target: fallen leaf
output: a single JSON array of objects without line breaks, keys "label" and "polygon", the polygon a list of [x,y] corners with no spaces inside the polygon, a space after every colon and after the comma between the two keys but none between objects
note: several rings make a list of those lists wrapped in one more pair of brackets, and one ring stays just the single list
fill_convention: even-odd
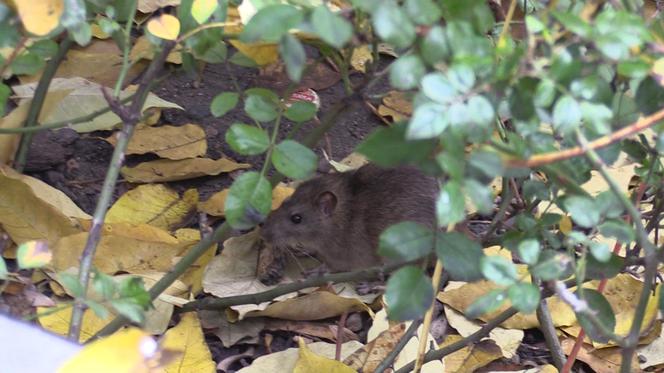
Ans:
[{"label": "fallen leaf", "polygon": [[368,159],[364,155],[354,152],[338,162],[333,160],[329,160],[330,165],[338,172],[344,172],[360,168],[362,166],[368,163]]},{"label": "fallen leaf", "polygon": [[[149,40],[145,35],[138,37],[134,43],[130,52],[130,59],[133,61],[138,61],[142,59],[148,60],[152,60],[158,48],[153,44]],[[166,59],[166,62],[175,64],[179,65],[182,64],[182,57],[181,50],[176,46],[169,54]]]},{"label": "fallen leaf", "polygon": [[[241,369],[236,373],[253,373],[276,372],[293,372],[299,358],[299,348],[290,348],[285,350],[267,355],[261,356],[254,360],[250,366]],[[336,345],[322,342],[307,344],[308,349],[313,353],[320,356],[332,359],[335,355]],[[341,358],[342,360],[363,345],[356,341],[351,341],[341,345]]]},{"label": "fallen leaf", "polygon": [[299,352],[299,357],[293,370],[293,373],[298,373],[321,372],[319,371],[334,373],[355,373],[356,371],[339,361],[329,358],[320,356],[308,349],[302,338],[298,338]]},{"label": "fallen leaf", "polygon": [[[82,78],[56,78],[51,81],[50,89],[54,91],[59,90],[72,90],[53,110],[50,114],[43,118],[42,122],[49,123],[70,120],[85,116],[92,112],[107,108],[108,104],[101,91],[102,86]],[[121,123],[120,117],[111,112],[107,112],[89,121],[77,124],[70,127],[78,132],[86,132],[110,129]],[[150,93],[143,107],[143,112],[149,108],[170,108],[183,109],[179,105],[168,102]],[[30,83],[12,87],[22,101],[33,97],[36,83]],[[125,98],[132,94],[132,88],[123,90],[120,97]]]},{"label": "fallen leaf", "polygon": [[[214,194],[205,201],[199,202],[197,206],[198,210],[212,216],[224,216],[224,212],[225,200],[228,194],[229,190],[228,188]],[[289,187],[282,183],[279,183],[272,191],[272,205],[271,209],[274,210],[278,208],[284,200],[290,196],[294,192],[294,188]]]},{"label": "fallen leaf", "polygon": [[649,344],[641,347],[637,348],[637,354],[640,358],[639,360],[641,369],[645,369],[651,367],[659,365],[664,364],[664,329],[660,327],[660,332],[655,340]]},{"label": "fallen leaf", "polygon": [[408,119],[412,114],[412,103],[410,97],[403,92],[395,91],[391,91],[383,98],[382,103],[378,108],[378,114],[383,117],[392,117],[392,122],[399,122]]},{"label": "fallen leaf", "polygon": [[[620,371],[620,367],[622,359],[621,349],[617,347],[613,347],[604,349],[594,349],[591,345],[583,344],[577,355],[577,359],[586,363],[597,373],[612,373]],[[561,346],[565,354],[569,355],[575,343],[575,339],[567,338],[561,341]],[[631,372],[640,372],[639,364],[637,354],[632,355]]]},{"label": "fallen leaf", "polygon": [[[33,100],[29,99],[22,102],[6,116],[0,119],[0,128],[5,129],[22,128],[32,101]],[[21,136],[18,134],[14,135],[4,134],[0,136],[0,164],[8,164],[14,159],[14,155],[18,147]],[[42,122],[54,109],[72,90],[60,90],[58,91],[51,91],[47,92],[39,118],[39,122]]]},{"label": "fallen leaf", "polygon": [[274,43],[257,42],[255,43],[245,43],[232,39],[228,42],[239,51],[260,66],[265,66],[278,61],[279,60],[278,45]]},{"label": "fallen leaf", "polygon": [[[184,274],[180,276],[180,280],[188,286],[193,297],[194,296],[201,292],[203,288],[202,282],[206,268],[214,257],[217,250],[217,244],[215,243],[206,249],[205,253],[198,258],[185,272]],[[174,259],[174,261],[178,261],[181,259],[181,255],[185,255],[188,251],[192,249],[194,245],[198,244],[200,240],[200,232],[197,230],[189,228],[183,228],[176,231],[175,235],[183,248],[182,254]]]},{"label": "fallen leaf", "polygon": [[[495,344],[494,341],[486,339],[465,347],[443,358],[446,372],[465,373],[471,373],[504,356],[501,352],[500,347]],[[463,336],[457,335],[448,335],[443,343],[438,347],[441,348],[463,339]]]},{"label": "fallen leaf", "polygon": [[143,223],[166,230],[172,230],[184,224],[194,210],[198,200],[198,192],[194,189],[189,189],[184,193],[182,198],[173,190],[162,184],[140,185],[124,194],[112,205],[107,214],[105,223],[116,223],[123,222],[137,225]]},{"label": "fallen leaf", "polygon": [[[492,330],[487,338],[494,342],[493,347],[498,347],[500,355],[508,359],[512,359],[516,354],[516,352],[522,341],[524,336],[524,331],[516,329],[508,329],[497,327]],[[467,337],[480,329],[482,325],[466,319],[462,314],[444,305],[445,314],[450,326],[459,332],[461,337]]]},{"label": "fallen leaf", "polygon": [[45,239],[50,243],[54,242],[60,237],[81,232],[79,220],[92,218],[77,207],[64,193],[37,179],[26,175],[19,174],[9,167],[0,165],[0,224],[15,243],[19,244],[27,241]]},{"label": "fallen leaf", "polygon": [[[136,129],[129,142],[126,154],[139,154],[154,153],[160,157],[175,160],[199,157],[205,155],[207,150],[207,141],[205,135],[205,131],[200,126],[192,124],[187,124],[180,126],[176,126],[144,127]],[[114,135],[106,139],[110,143],[114,145],[118,142]]]},{"label": "fallen leaf", "polygon": [[[338,328],[337,324],[330,324],[323,322],[295,321],[290,320],[268,319],[264,324],[264,329],[275,331],[284,331],[293,332],[302,335],[324,339],[332,341],[337,341],[337,334]],[[341,342],[353,340],[359,340],[359,337],[349,329],[344,328],[342,332],[342,337]],[[244,320],[254,320],[252,318]]]},{"label": "fallen leaf", "polygon": [[213,333],[220,339],[224,347],[228,348],[239,343],[258,344],[258,339],[259,333],[265,328],[266,320],[261,318],[252,318],[241,320],[234,322],[229,322],[224,312],[208,310],[201,310],[199,313],[199,318],[204,329],[213,329]]},{"label": "fallen leaf", "polygon": [[183,180],[209,175],[216,175],[250,167],[250,165],[245,163],[238,163],[226,158],[221,158],[217,160],[213,160],[208,158],[190,158],[192,159],[174,160],[168,160],[164,159],[141,163],[134,168],[124,167],[121,169],[121,173],[128,182],[135,183],[140,183],[161,182]]},{"label": "fallen leaf", "polygon": [[166,331],[163,338],[162,347],[183,352],[180,358],[165,367],[165,372],[216,372],[216,365],[213,360],[205,340],[197,315],[193,311],[182,315],[181,319],[177,326]]},{"label": "fallen leaf", "polygon": [[371,63],[373,60],[373,56],[369,45],[362,45],[362,46],[354,48],[351,57],[350,63],[353,68],[358,71],[365,73],[366,71],[366,67],[367,63]]},{"label": "fallen leaf", "polygon": [[64,4],[63,0],[42,0],[36,2],[32,0],[14,0],[13,2],[17,9],[18,14],[24,26],[27,31],[38,36],[44,36],[53,30],[59,25],[59,21],[64,9]]},{"label": "fallen leaf", "polygon": [[[52,332],[63,336],[67,336],[70,325],[72,310],[72,306],[65,306],[63,308],[54,312],[52,308],[46,307],[41,307],[37,309],[37,319],[43,328]],[[100,319],[95,313],[88,309],[84,312],[82,322],[81,333],[78,341],[82,343],[86,341],[104,327],[112,319]]]},{"label": "fallen leaf", "polygon": [[17,252],[17,259],[20,269],[39,268],[44,266],[50,262],[52,258],[52,253],[49,248],[48,243],[42,240],[37,241],[28,241],[19,245]]},{"label": "fallen leaf", "polygon": [[352,298],[342,297],[327,291],[318,291],[313,293],[298,297],[270,304],[265,310],[249,312],[246,316],[249,317],[264,316],[289,320],[319,320],[338,316],[347,312],[360,312],[364,311],[372,313],[371,309],[359,300]]}]

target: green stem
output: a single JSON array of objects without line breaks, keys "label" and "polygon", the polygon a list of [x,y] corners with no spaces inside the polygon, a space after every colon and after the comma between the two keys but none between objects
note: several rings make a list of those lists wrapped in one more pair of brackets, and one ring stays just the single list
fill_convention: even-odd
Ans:
[{"label": "green stem", "polygon": [[131,65],[129,60],[131,40],[130,41],[131,34],[131,30],[136,11],[137,5],[137,0],[131,0],[131,11],[130,16],[127,20],[124,31],[123,60],[122,67],[120,71],[119,76],[116,82],[113,96],[117,98],[119,97],[125,79]]},{"label": "green stem", "polygon": [[[118,138],[95,211],[91,228],[81,258],[79,273],[79,281],[82,287],[84,296],[87,292],[94,255],[100,239],[104,220],[109,207],[121,167],[124,161],[124,154],[136,125],[141,117],[141,111],[153,81],[161,70],[168,54],[173,47],[175,43],[166,43],[160,53],[152,61],[144,75],[140,85],[129,108],[113,103],[108,103],[112,106],[116,105],[117,114],[122,118],[124,124]],[[69,338],[75,341],[79,339],[85,307],[84,299],[76,298],[73,310],[69,332]]]},{"label": "green stem", "polygon": [[[24,127],[34,127],[38,125],[38,120],[51,82],[60,64],[73,44],[73,40],[67,37],[60,43],[57,53],[48,63],[45,68],[37,86],[27,115]],[[22,136],[15,163],[15,170],[22,173],[25,167],[32,138],[32,133],[28,132]]]}]

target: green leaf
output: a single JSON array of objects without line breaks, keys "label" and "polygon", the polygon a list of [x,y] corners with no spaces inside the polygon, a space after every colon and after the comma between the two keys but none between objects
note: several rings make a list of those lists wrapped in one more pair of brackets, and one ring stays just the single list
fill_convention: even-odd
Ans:
[{"label": "green leaf", "polygon": [[388,258],[409,261],[428,255],[432,251],[433,245],[433,232],[425,226],[411,221],[405,221],[391,226],[381,233],[379,240],[379,254]]},{"label": "green leaf", "polygon": [[430,25],[438,21],[442,14],[442,13],[438,5],[431,0],[406,0],[404,3],[405,10],[408,15],[416,24],[425,25]]},{"label": "green leaf", "polygon": [[504,257],[500,256],[486,256],[480,259],[480,265],[482,273],[487,279],[501,286],[508,286],[514,284],[518,279],[516,267],[511,261]]},{"label": "green leaf", "polygon": [[423,92],[427,97],[436,102],[443,104],[450,104],[457,95],[456,89],[445,75],[439,72],[435,72],[425,75],[421,82]]},{"label": "green leaf", "polygon": [[597,195],[595,200],[595,204],[599,211],[600,215],[604,216],[607,218],[614,219],[621,218],[624,211],[624,207],[617,196],[610,190],[607,190]]},{"label": "green leaf", "polygon": [[432,27],[424,38],[421,43],[421,55],[425,62],[431,65],[434,65],[446,59],[450,56],[450,48],[445,31],[441,26],[437,25]]},{"label": "green leaf", "polygon": [[546,200],[550,200],[550,192],[544,183],[538,180],[526,180],[523,184],[523,194],[525,198],[529,201],[533,201],[535,199]]},{"label": "green leaf", "polygon": [[218,2],[209,2],[211,1],[206,2],[200,1],[202,2],[194,2],[193,4],[198,6],[193,6],[191,9],[191,14],[198,24],[202,24],[206,22],[212,15],[215,11],[218,6],[219,6]]},{"label": "green leaf", "polygon": [[416,37],[415,28],[406,15],[398,6],[394,0],[383,0],[373,14],[373,24],[376,34],[382,39],[388,43],[393,45],[398,48],[406,48],[412,44]]},{"label": "green leaf", "polygon": [[543,108],[547,108],[553,103],[556,96],[556,84],[553,80],[549,79],[543,79],[538,84],[534,94],[534,98],[533,103],[538,107]]},{"label": "green leaf", "polygon": [[507,299],[503,290],[493,290],[489,292],[478,298],[464,311],[466,318],[471,319],[475,319],[484,314],[492,312],[498,309]]},{"label": "green leaf", "polygon": [[75,40],[77,44],[81,46],[85,46],[90,43],[92,36],[92,31],[91,26],[87,23],[84,22],[68,28],[69,33],[74,40]]},{"label": "green leaf", "polygon": [[420,80],[426,73],[426,68],[418,56],[413,54],[410,54],[399,57],[390,67],[390,84],[394,87],[401,90],[406,90],[417,87]]},{"label": "green leaf", "polygon": [[475,281],[483,278],[480,266],[480,260],[484,255],[481,245],[478,243],[469,239],[459,232],[450,232],[448,233],[438,233],[436,243],[436,253],[438,257],[443,263],[446,270],[455,281]]},{"label": "green leaf", "polygon": [[243,174],[235,180],[230,189],[224,207],[226,217],[230,225],[236,229],[248,229],[253,227],[264,219],[270,211],[272,199],[271,188],[270,184],[265,177],[254,171],[250,171]]},{"label": "green leaf", "polygon": [[495,177],[503,175],[504,167],[501,158],[496,153],[487,151],[476,151],[471,154],[469,159],[470,173],[477,176],[476,178],[482,181],[491,182]]},{"label": "green leaf", "polygon": [[298,123],[307,121],[311,119],[316,115],[317,109],[316,105],[310,102],[304,101],[295,101],[285,110],[284,115],[285,117],[294,122],[298,122]]},{"label": "green leaf", "polygon": [[99,318],[104,319],[105,319],[110,316],[110,311],[102,304],[95,301],[89,299],[85,299],[84,304],[94,312]]},{"label": "green leaf", "polygon": [[[589,289],[584,289],[583,292],[584,299],[587,301],[590,308],[598,322],[602,324],[606,329],[612,332],[615,330],[616,322],[614,313],[609,302],[602,294],[595,290]],[[610,340],[605,337],[585,313],[581,313],[577,312],[577,319],[589,337],[594,341],[601,343],[606,343]]]},{"label": "green leaf", "polygon": [[260,122],[265,122],[274,120],[278,116],[276,101],[263,94],[249,93],[245,101],[244,108],[245,112],[253,119]]},{"label": "green leaf", "polygon": [[418,140],[406,141],[405,135],[406,127],[402,122],[389,127],[382,127],[376,130],[355,149],[374,163],[383,167],[389,167],[401,164],[418,162],[427,158],[436,146],[437,141],[427,140]]},{"label": "green leaf", "polygon": [[[570,265],[571,261],[569,257],[562,253],[557,253],[548,255],[548,257],[541,259],[539,263],[531,268],[531,274],[544,281],[559,279],[566,274]],[[543,256],[547,253],[546,251],[541,255]]]},{"label": "green leaf", "polygon": [[635,98],[638,109],[647,115],[652,114],[661,109],[661,102],[664,102],[664,88],[656,81],[651,77],[647,77],[641,81],[637,89]]},{"label": "green leaf", "polygon": [[92,284],[95,291],[97,293],[101,296],[103,300],[108,300],[112,299],[115,294],[117,290],[116,284],[112,277],[99,271],[95,271],[93,281],[92,279]]},{"label": "green leaf", "polygon": [[527,264],[533,265],[537,263],[541,250],[540,244],[538,240],[534,239],[527,239],[520,242],[517,249],[519,257],[522,261]]},{"label": "green leaf", "polygon": [[592,33],[592,27],[582,19],[578,16],[570,12],[566,12],[552,11],[551,13],[563,26],[571,31],[576,34],[585,38],[591,37]]},{"label": "green leaf", "polygon": [[245,26],[240,36],[241,41],[247,43],[255,42],[261,40],[268,42],[278,42],[289,30],[298,26],[302,21],[304,17],[302,11],[293,6],[282,4],[275,4],[273,5],[268,5],[259,10],[249,21]]},{"label": "green leaf", "polygon": [[486,97],[482,96],[472,96],[468,101],[467,105],[468,113],[472,122],[481,127],[489,128],[493,121],[495,116],[495,112],[493,107],[491,103]]},{"label": "green leaf", "polygon": [[8,272],[9,274],[4,258],[0,257],[0,279],[3,280],[7,279],[8,277]]},{"label": "green leaf", "polygon": [[467,196],[480,213],[488,215],[493,211],[493,196],[491,188],[473,179],[465,179],[464,181],[463,188]]},{"label": "green leaf", "polygon": [[617,72],[622,75],[632,78],[642,78],[648,75],[651,67],[649,63],[641,59],[631,59],[633,60],[620,61],[617,66]]},{"label": "green leaf", "polygon": [[602,134],[607,134],[611,132],[611,122],[613,118],[613,111],[605,105],[583,101],[580,105],[583,120],[592,128],[595,133]]},{"label": "green leaf", "polygon": [[235,123],[226,131],[225,138],[226,141],[235,152],[244,155],[256,155],[261,154],[267,150],[270,144],[270,140],[267,133],[263,129],[248,125],[239,123]]},{"label": "green leaf", "polygon": [[385,300],[389,311],[388,316],[391,320],[397,320],[402,321],[415,319],[424,315],[432,303],[434,294],[431,281],[420,268],[412,266],[406,266],[394,272],[387,282],[385,293]]},{"label": "green leaf", "polygon": [[43,68],[46,62],[41,57],[34,53],[24,53],[13,60],[10,66],[13,74],[18,75],[33,75]]},{"label": "green leaf", "polygon": [[557,100],[553,110],[553,125],[556,130],[564,134],[566,134],[574,130],[579,124],[582,117],[582,113],[579,104],[572,96],[565,95]]},{"label": "green leaf", "polygon": [[309,177],[316,169],[318,162],[317,156],[312,150],[301,144],[292,140],[284,140],[274,148],[271,159],[276,169],[281,173],[288,177],[295,179],[303,179]]},{"label": "green leaf", "polygon": [[538,307],[540,299],[540,292],[537,286],[536,286],[531,283],[519,282],[512,285],[508,288],[508,296],[514,308],[521,312],[526,314],[534,312]]},{"label": "green leaf", "polygon": [[58,277],[58,281],[73,297],[77,298],[81,298],[84,296],[84,292],[83,287],[79,281],[78,277],[73,274],[62,272],[60,272],[57,277]]},{"label": "green leaf", "polygon": [[225,43],[215,38],[201,36],[194,39],[192,47],[192,52],[196,58],[209,63],[220,63],[224,62],[227,56],[228,49]]},{"label": "green leaf", "polygon": [[55,41],[48,39],[43,39],[45,40],[40,40],[31,45],[28,49],[30,52],[35,54],[44,59],[47,59],[52,57],[56,54],[58,49],[58,45]]},{"label": "green leaf", "polygon": [[445,131],[449,124],[444,111],[444,107],[440,104],[431,102],[427,102],[416,107],[410,120],[406,134],[406,138],[410,140],[417,140],[435,138]]},{"label": "green leaf", "polygon": [[565,198],[563,204],[565,208],[569,213],[573,221],[580,226],[586,228],[591,228],[599,224],[600,216],[599,210],[596,205],[593,199],[585,196],[572,195]]},{"label": "green leaf", "polygon": [[621,220],[608,220],[599,225],[599,230],[601,234],[607,237],[612,237],[617,239],[621,243],[632,243],[635,239],[635,233],[633,227]]},{"label": "green leaf", "polygon": [[350,39],[353,34],[353,29],[350,23],[345,19],[333,13],[324,5],[320,5],[311,13],[311,23],[317,35],[325,42],[338,49],[342,48]]},{"label": "green leaf", "polygon": [[27,241],[20,244],[17,250],[16,257],[19,269],[25,269],[40,268],[45,266],[52,260],[52,253],[47,242],[43,240],[36,241]]},{"label": "green leaf", "polygon": [[436,210],[438,225],[441,227],[445,227],[451,224],[459,223],[465,219],[465,200],[459,183],[455,181],[448,181],[440,191],[436,203]]},{"label": "green leaf", "polygon": [[129,300],[125,299],[118,299],[110,301],[110,305],[119,313],[131,321],[135,323],[142,323],[145,318],[145,314],[144,309],[140,306]]},{"label": "green leaf", "polygon": [[455,90],[461,93],[466,93],[471,90],[475,83],[475,75],[473,70],[469,66],[461,64],[455,64],[448,70],[447,75],[449,82]]},{"label": "green leaf", "polygon": [[[602,261],[598,260],[594,255],[587,256],[586,265],[586,277],[592,279],[606,279],[615,277],[624,269],[624,258],[618,256],[610,252],[608,245],[604,244],[608,253],[609,259]],[[596,242],[591,242],[591,253],[593,244],[599,244]]]},{"label": "green leaf", "polygon": [[220,117],[224,115],[229,111],[233,109],[237,104],[239,100],[239,94],[234,92],[224,92],[215,96],[210,106],[210,110],[212,114],[216,117]]},{"label": "green leaf", "polygon": [[612,256],[611,250],[607,244],[602,242],[595,242],[593,241],[589,243],[590,252],[593,258],[597,259],[597,261],[602,262],[606,262],[611,259],[611,254]]},{"label": "green leaf", "polygon": [[144,309],[146,309],[151,306],[151,298],[145,287],[144,283],[142,278],[133,276],[122,280],[119,284],[119,294],[121,298],[125,298],[130,300],[134,303],[140,306]]},{"label": "green leaf", "polygon": [[299,40],[295,36],[288,34],[284,34],[279,45],[279,51],[284,61],[289,78],[294,82],[299,82],[302,76],[306,62],[306,55],[303,47]]},{"label": "green leaf", "polygon": [[2,83],[0,83],[0,117],[4,116],[7,101],[11,93],[11,91],[9,87]]},{"label": "green leaf", "polygon": [[244,67],[253,68],[258,68],[259,66],[254,60],[242,53],[238,51],[231,56],[228,61],[236,65]]}]

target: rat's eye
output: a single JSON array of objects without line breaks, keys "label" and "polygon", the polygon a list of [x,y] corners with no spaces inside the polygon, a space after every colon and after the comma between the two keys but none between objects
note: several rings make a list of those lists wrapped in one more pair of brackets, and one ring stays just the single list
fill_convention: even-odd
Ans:
[{"label": "rat's eye", "polygon": [[301,223],[302,219],[301,215],[297,214],[292,214],[290,218],[293,223],[296,224],[297,224]]}]

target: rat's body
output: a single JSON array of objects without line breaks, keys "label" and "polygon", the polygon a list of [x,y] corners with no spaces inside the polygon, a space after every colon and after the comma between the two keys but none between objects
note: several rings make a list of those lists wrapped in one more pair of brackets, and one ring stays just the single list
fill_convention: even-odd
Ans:
[{"label": "rat's body", "polygon": [[402,221],[414,221],[432,227],[435,220],[435,199],[438,188],[435,179],[424,174],[412,166],[386,169],[370,164],[353,171],[320,176],[302,183],[296,190],[293,195],[268,217],[261,230],[265,241],[275,247],[308,253],[317,256],[331,271],[345,271],[377,265],[382,263],[377,251],[379,235],[388,227]]}]

